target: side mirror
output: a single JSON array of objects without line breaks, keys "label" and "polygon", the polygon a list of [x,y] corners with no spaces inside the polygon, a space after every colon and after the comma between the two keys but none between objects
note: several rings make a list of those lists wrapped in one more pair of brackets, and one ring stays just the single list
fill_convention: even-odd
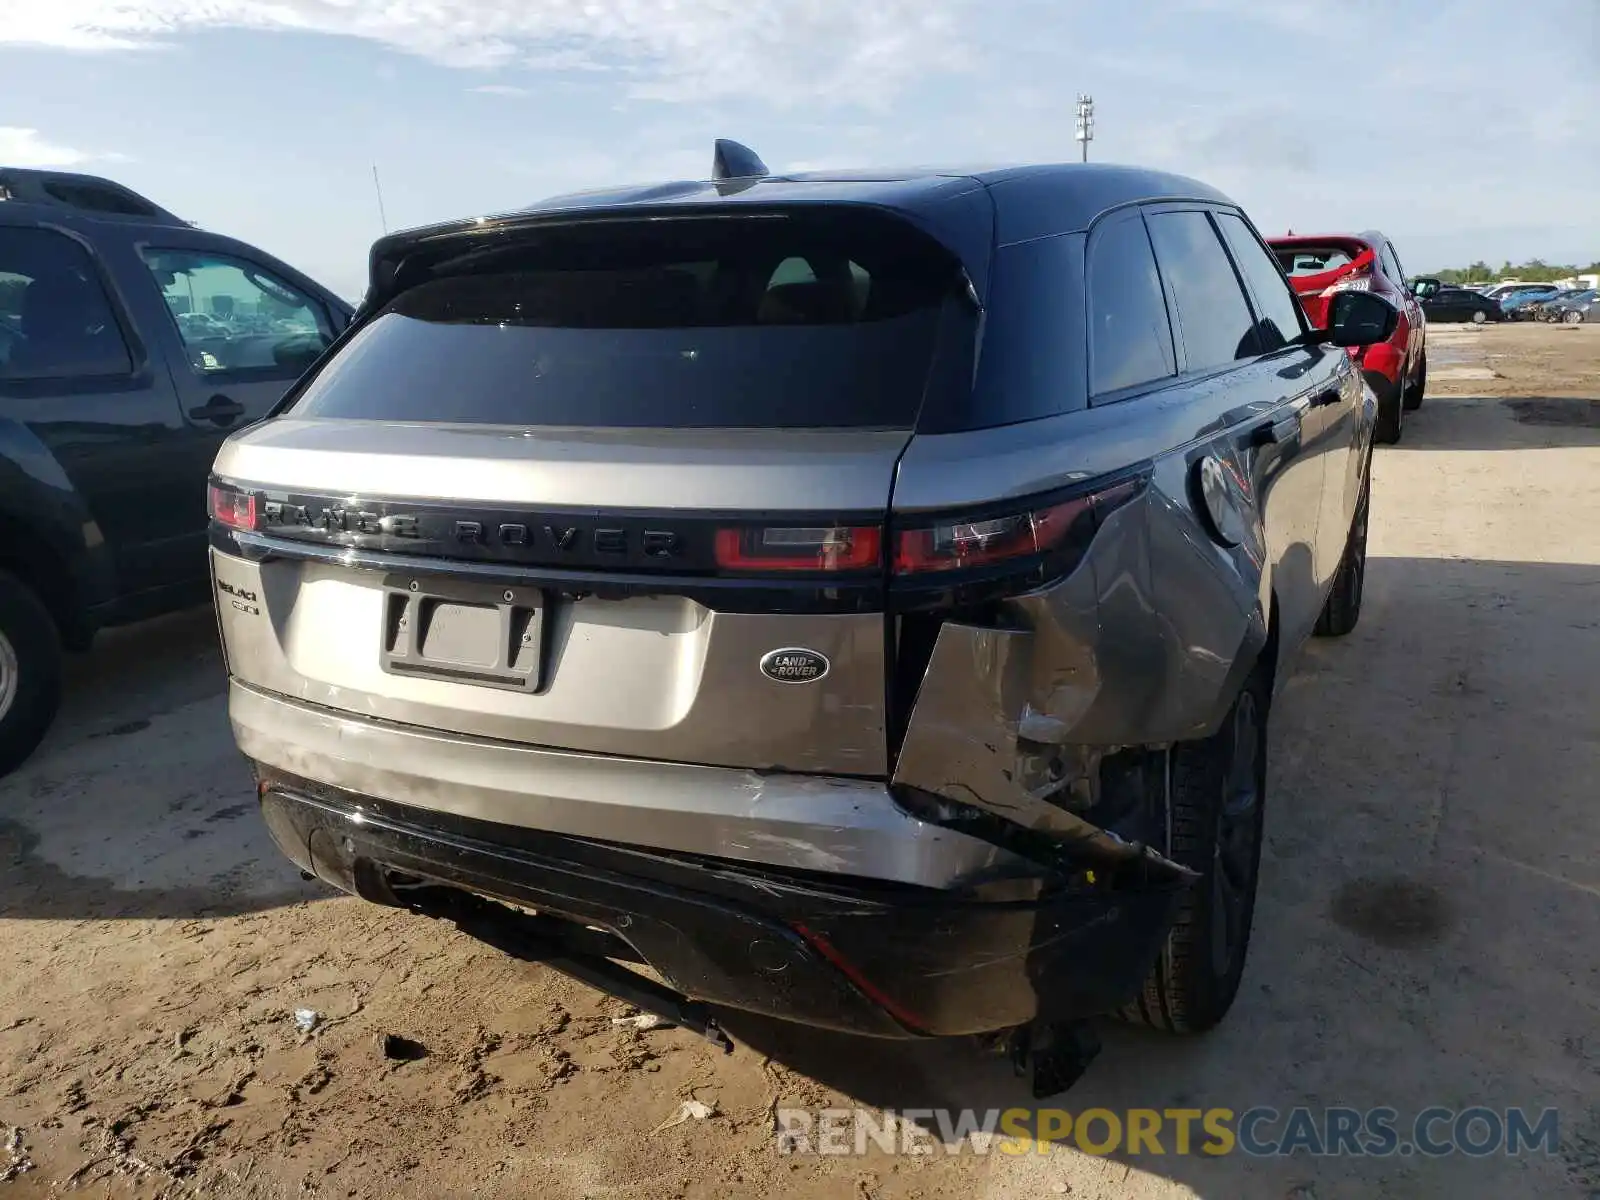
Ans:
[{"label": "side mirror", "polygon": [[1399,317],[1398,310],[1383,297],[1372,292],[1351,290],[1336,292],[1328,309],[1328,323],[1321,340],[1338,347],[1361,347],[1386,341],[1394,333]]},{"label": "side mirror", "polygon": [[1411,293],[1420,298],[1425,298],[1433,295],[1441,289],[1442,285],[1441,281],[1435,278],[1425,277],[1420,277],[1413,280],[1410,286]]}]

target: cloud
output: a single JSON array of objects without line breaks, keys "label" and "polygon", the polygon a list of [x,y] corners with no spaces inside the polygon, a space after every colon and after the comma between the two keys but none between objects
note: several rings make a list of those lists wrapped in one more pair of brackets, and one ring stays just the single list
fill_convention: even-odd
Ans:
[{"label": "cloud", "polygon": [[36,129],[19,127],[0,126],[0,163],[12,166],[46,168],[71,167],[84,163],[94,156],[79,150],[49,142],[42,137]]},{"label": "cloud", "polygon": [[531,94],[529,89],[513,85],[499,84],[487,84],[474,87],[468,90],[473,93],[513,98],[525,98]]},{"label": "cloud", "polygon": [[938,6],[918,0],[621,0],[56,0],[25,5],[0,25],[0,42],[97,52],[160,45],[191,31],[224,28],[327,34],[363,38],[455,68],[494,68],[526,63],[540,69],[614,71],[632,76],[628,91],[636,97],[677,101],[758,98],[782,107],[816,101],[882,106],[929,73],[963,69],[966,57],[956,15],[970,0]]}]

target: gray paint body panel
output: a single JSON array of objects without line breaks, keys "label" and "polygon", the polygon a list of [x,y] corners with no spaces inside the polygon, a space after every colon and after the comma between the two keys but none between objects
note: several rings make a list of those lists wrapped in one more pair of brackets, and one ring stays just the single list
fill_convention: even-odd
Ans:
[{"label": "gray paint body panel", "polygon": [[882,783],[801,775],[772,774],[515,746],[421,729],[379,725],[275,697],[234,681],[230,689],[229,714],[240,749],[254,760],[289,773],[378,799],[484,821],[669,850],[946,889],[999,879],[1035,877],[1039,868],[976,839],[917,820],[896,806]]}]

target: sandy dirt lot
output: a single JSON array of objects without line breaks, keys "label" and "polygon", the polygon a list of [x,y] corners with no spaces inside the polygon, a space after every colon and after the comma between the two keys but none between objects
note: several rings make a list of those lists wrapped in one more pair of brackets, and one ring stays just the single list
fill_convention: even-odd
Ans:
[{"label": "sandy dirt lot", "polygon": [[[541,968],[510,962],[425,919],[366,905],[303,882],[268,842],[227,728],[212,618],[203,612],[117,633],[76,667],[66,711],[43,751],[0,791],[0,1197],[665,1197],[1028,1198],[1047,1197],[1594,1197],[1600,1189],[1600,429],[1600,326],[1434,330],[1434,389],[1398,447],[1377,453],[1367,607],[1351,639],[1311,645],[1274,714],[1262,895],[1244,990],[1225,1028],[1184,1042],[1105,1023],[1106,1050],[1063,1107],[1389,1106],[1408,1116],[1429,1105],[1559,1108],[1560,1152],[1520,1157],[1277,1158],[1085,1155],[1069,1145],[1019,1156],[979,1155],[957,1143],[928,1156],[778,1157],[771,1134],[773,1105],[1031,1106],[1025,1082],[965,1044],[882,1045],[737,1020],[738,1052],[725,1058],[687,1032],[614,1026],[626,1008]],[[713,1115],[661,1129],[689,1098],[712,1105]],[[384,1033],[415,1042],[409,1062],[382,1055]],[[323,1015],[314,1033],[300,1032],[291,1013],[306,1006]]]}]

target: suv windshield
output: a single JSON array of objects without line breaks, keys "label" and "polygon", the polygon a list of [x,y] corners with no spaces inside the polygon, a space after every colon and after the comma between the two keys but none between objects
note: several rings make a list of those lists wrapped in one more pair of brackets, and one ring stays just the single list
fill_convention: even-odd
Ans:
[{"label": "suv windshield", "polygon": [[428,264],[418,280],[370,320],[306,387],[288,412],[296,416],[586,427],[914,427],[946,306],[961,303],[959,268],[947,253],[908,225],[878,213],[832,210],[809,214],[582,222],[465,241]]}]

